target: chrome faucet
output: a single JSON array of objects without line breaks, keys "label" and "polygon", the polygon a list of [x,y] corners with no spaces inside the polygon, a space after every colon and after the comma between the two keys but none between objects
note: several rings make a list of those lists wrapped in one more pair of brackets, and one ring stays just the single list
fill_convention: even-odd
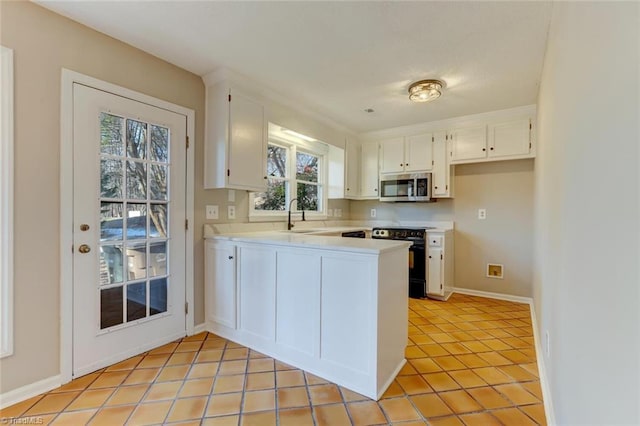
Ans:
[{"label": "chrome faucet", "polygon": [[[288,230],[291,230],[294,226],[294,225],[291,221],[291,206],[294,201],[297,201],[297,198],[292,198],[294,199],[290,200],[288,211]],[[304,208],[301,209],[302,213],[302,221],[305,221],[305,213]]]}]

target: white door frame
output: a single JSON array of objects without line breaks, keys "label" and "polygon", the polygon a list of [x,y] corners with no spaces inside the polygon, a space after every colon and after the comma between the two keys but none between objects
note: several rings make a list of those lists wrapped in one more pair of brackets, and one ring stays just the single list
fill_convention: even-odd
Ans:
[{"label": "white door frame", "polygon": [[195,111],[190,109],[103,81],[63,68],[61,78],[60,180],[60,376],[62,384],[72,380],[73,328],[73,257],[72,253],[73,235],[73,83],[79,83],[100,90],[187,116],[187,133],[191,146],[187,151],[186,202],[186,215],[189,225],[186,235],[185,272],[186,277],[185,288],[185,299],[189,307],[186,319],[186,334],[191,335],[194,331],[194,266],[193,262],[194,222],[194,175]]}]

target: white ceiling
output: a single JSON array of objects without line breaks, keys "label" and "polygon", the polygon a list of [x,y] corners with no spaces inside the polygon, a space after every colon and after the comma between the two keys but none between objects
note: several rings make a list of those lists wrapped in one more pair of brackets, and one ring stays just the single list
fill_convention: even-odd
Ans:
[{"label": "white ceiling", "polygon": [[[297,2],[127,1],[38,1],[41,5],[202,76],[221,67],[241,74],[357,132],[363,132],[536,103],[551,11],[550,2]],[[407,88],[411,82],[429,78],[443,79],[447,86],[443,96],[435,102],[419,104],[408,101]],[[365,114],[364,108],[375,108],[375,113]]]}]

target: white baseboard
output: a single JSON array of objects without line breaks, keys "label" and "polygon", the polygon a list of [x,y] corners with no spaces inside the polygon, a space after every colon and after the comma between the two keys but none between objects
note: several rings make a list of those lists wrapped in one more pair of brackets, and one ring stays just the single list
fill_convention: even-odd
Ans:
[{"label": "white baseboard", "polygon": [[534,304],[532,298],[495,293],[469,289],[458,288],[454,288],[455,293],[515,302],[528,304],[530,307],[530,312],[534,337],[534,346],[536,353],[539,377],[543,396],[543,400],[547,424],[551,426],[555,425],[555,415],[553,407],[549,382],[547,377],[545,364],[538,328]]},{"label": "white baseboard", "polygon": [[193,334],[199,334],[199,333],[207,331],[207,324],[205,323],[200,323],[202,324],[195,325],[193,330]]},{"label": "white baseboard", "polygon": [[544,353],[541,346],[541,340],[538,331],[538,327],[535,310],[533,302],[530,302],[530,310],[533,330],[537,363],[541,388],[542,389],[543,399],[547,425],[551,426],[556,425],[555,416],[551,395],[550,387],[546,372],[546,368],[544,358]]},{"label": "white baseboard", "polygon": [[468,295],[488,298],[500,300],[511,301],[513,302],[531,304],[533,299],[529,297],[517,296],[506,294],[490,292],[483,291],[470,289],[461,288],[453,288],[453,292],[456,293]]},{"label": "white baseboard", "polygon": [[5,393],[0,394],[0,409],[3,409],[7,407],[23,401],[40,394],[44,393],[61,386],[62,380],[60,375],[56,375],[21,387]]}]

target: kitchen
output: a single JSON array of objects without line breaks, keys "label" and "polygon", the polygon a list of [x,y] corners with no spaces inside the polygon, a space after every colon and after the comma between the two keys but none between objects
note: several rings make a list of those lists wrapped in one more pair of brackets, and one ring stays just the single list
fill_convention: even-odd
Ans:
[{"label": "kitchen", "polygon": [[[638,6],[602,4],[586,6],[556,4],[548,11],[549,37],[545,28],[521,61],[522,68],[534,68],[531,80],[513,82],[507,69],[488,95],[477,101],[479,106],[445,116],[426,118],[424,112],[409,113],[408,84],[423,78],[443,78],[447,84],[440,99],[425,105],[437,111],[456,98],[456,81],[422,71],[408,74],[392,90],[397,103],[386,106],[371,98],[352,106],[333,101],[335,114],[354,117],[355,129],[377,124],[370,131],[345,132],[363,147],[376,140],[413,135],[402,133],[402,127],[534,104],[536,158],[454,165],[454,197],[431,203],[382,203],[374,199],[328,199],[325,221],[366,221],[371,227],[395,224],[425,226],[427,222],[452,222],[455,230],[455,288],[533,298],[540,334],[549,331],[542,343],[555,412],[559,423],[583,423],[588,420],[604,423],[635,423],[634,392],[620,393],[619,389],[637,389],[631,362],[637,352],[627,339],[601,331],[595,318],[582,313],[599,307],[603,299],[616,308],[604,314],[608,325],[621,331],[620,336],[636,336],[635,286],[628,281],[635,276],[633,230],[637,229],[637,209],[630,194],[635,194],[636,148],[626,145],[637,140],[633,124],[638,107],[627,98],[636,86],[637,55],[628,41],[637,39],[637,28],[629,24]],[[261,222],[250,222],[250,195],[242,190],[204,189],[205,89],[201,76],[210,70],[192,74],[162,61],[154,46],[146,48],[152,56],[31,3],[2,3],[2,45],[14,49],[16,112],[15,182],[21,190],[15,192],[15,310],[14,355],[1,359],[3,394],[51,378],[39,388],[60,379],[63,348],[59,326],[62,277],[59,259],[63,252],[57,213],[43,218],[41,207],[48,204],[55,213],[61,208],[58,158],[62,155],[57,143],[43,144],[60,130],[60,68],[66,68],[183,105],[196,111],[194,193],[193,292],[192,326],[204,322],[204,241],[201,234],[205,222],[228,231],[239,224],[256,230]],[[296,101],[286,104],[279,98],[277,103],[266,105],[271,122],[348,151],[343,129],[328,124]],[[620,247],[627,255],[616,259],[610,250],[597,250],[604,261],[595,261],[592,247],[580,235],[597,228],[612,214],[604,203],[592,203],[595,188],[616,200],[616,222],[598,233],[600,247]],[[601,103],[595,103],[580,87],[612,73]],[[597,142],[604,138],[600,130],[581,126],[596,122],[613,135],[606,143],[619,149],[615,164],[603,155]],[[621,345],[630,349],[617,354],[610,367],[583,377],[581,371],[612,356],[606,348]],[[529,97],[511,105],[498,105],[497,100],[520,84],[528,84]],[[609,282],[629,297],[611,300],[599,291],[599,282]],[[465,53],[473,70],[490,48]],[[503,279],[486,277],[487,263],[503,265]],[[333,67],[344,92],[354,83],[344,78],[344,69]],[[592,387],[592,382],[602,385],[590,395],[576,395],[571,389]],[[234,29],[218,38],[236,43],[243,38]],[[219,219],[206,220],[206,206],[218,206]],[[387,121],[385,112],[396,109],[403,120]],[[440,128],[414,129],[428,133],[455,128],[444,122]],[[25,308],[29,304],[45,320],[36,322]],[[308,62],[329,76],[328,68],[311,57]],[[595,67],[596,63],[619,63],[615,70]],[[613,277],[607,271],[613,262],[622,273]],[[299,64],[287,61],[293,74],[301,74]],[[380,68],[379,60],[365,67],[365,73]],[[25,336],[34,336],[39,343],[37,352]],[[274,222],[286,230],[286,215]],[[368,134],[395,128],[396,134]],[[453,39],[444,44],[454,48],[462,43]],[[477,219],[479,209],[486,209],[486,219]],[[296,213],[294,230],[303,228]],[[26,117],[35,117],[40,125],[34,127]],[[588,337],[577,331],[587,328],[593,334]],[[286,93],[296,93],[292,86],[283,85]],[[402,55],[389,54],[387,63]],[[581,269],[585,263],[591,266],[588,274]],[[599,170],[599,179],[593,179],[593,170]],[[242,43],[230,50],[244,50]],[[593,31],[595,23],[603,30]],[[100,24],[92,26],[106,32]]]}]

